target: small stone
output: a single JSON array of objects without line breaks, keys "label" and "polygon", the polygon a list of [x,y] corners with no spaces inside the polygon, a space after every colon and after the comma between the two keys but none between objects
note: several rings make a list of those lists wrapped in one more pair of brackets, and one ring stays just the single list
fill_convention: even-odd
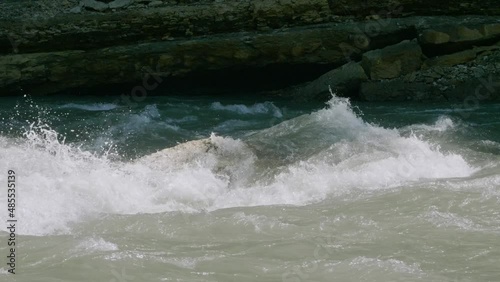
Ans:
[{"label": "small stone", "polygon": [[404,78],[404,82],[415,82],[417,77],[416,72],[414,72],[407,74]]},{"label": "small stone", "polygon": [[445,74],[444,70],[442,70],[444,69],[440,67],[436,67],[432,69],[435,70],[433,71],[441,75],[442,76],[446,75]]}]

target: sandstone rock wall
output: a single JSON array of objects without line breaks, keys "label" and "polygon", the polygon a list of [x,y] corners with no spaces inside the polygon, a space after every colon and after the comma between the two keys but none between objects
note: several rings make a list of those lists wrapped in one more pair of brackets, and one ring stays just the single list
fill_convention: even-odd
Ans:
[{"label": "sandstone rock wall", "polygon": [[[491,0],[482,1],[472,0],[447,1],[381,0],[370,1],[360,0],[244,0],[240,1],[214,0],[100,0],[42,0],[34,1],[21,0],[0,2],[0,95],[18,94],[20,89],[36,94],[46,94],[77,87],[86,87],[143,80],[146,74],[164,77],[182,77],[201,71],[229,71],[237,69],[298,65],[339,66],[349,63],[348,71],[364,69],[363,75],[356,71],[357,83],[345,82],[345,72],[336,70],[320,79],[322,85],[333,78],[341,94],[374,99],[367,89],[375,89],[378,81],[405,78],[404,83],[412,83],[406,77],[417,76],[420,71],[441,67],[451,67],[476,61],[479,56],[496,50],[490,48],[500,40],[500,6]],[[317,97],[326,94],[325,90],[310,86],[302,92],[292,91],[296,96]],[[487,48],[479,52],[478,47]]]}]

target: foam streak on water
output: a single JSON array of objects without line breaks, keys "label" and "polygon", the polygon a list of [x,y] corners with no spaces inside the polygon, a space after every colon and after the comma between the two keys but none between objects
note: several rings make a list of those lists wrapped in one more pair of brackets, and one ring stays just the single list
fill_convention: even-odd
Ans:
[{"label": "foam streak on water", "polygon": [[61,109],[76,109],[90,111],[106,111],[114,109],[118,107],[117,105],[109,103],[97,103],[89,105],[83,104],[69,103],[58,107]]}]

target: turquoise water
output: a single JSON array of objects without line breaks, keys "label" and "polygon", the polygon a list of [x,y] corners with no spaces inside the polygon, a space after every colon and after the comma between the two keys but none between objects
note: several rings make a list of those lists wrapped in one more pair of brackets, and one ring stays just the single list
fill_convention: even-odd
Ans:
[{"label": "turquoise water", "polygon": [[[500,277],[500,114],[500,104],[481,104],[477,107],[459,111],[453,104],[370,103],[352,102],[334,97],[327,103],[304,103],[265,97],[243,98],[234,96],[150,97],[131,106],[117,102],[116,97],[34,97],[0,98],[0,171],[15,170],[17,175],[18,223],[17,275],[8,274],[6,263],[0,266],[1,281],[498,281]],[[0,254],[6,257],[8,232],[1,230]],[[6,184],[0,196],[0,204],[7,201]],[[7,204],[0,211],[0,216],[7,220]],[[1,173],[0,183],[6,183],[7,174]]]},{"label": "turquoise water", "polygon": [[1,116],[2,124],[2,135],[7,136],[20,136],[28,129],[31,122],[47,125],[58,133],[68,143],[81,145],[87,150],[94,152],[110,148],[105,143],[117,145],[113,147],[120,156],[140,156],[184,142],[208,137],[211,133],[238,138],[252,131],[267,128],[286,120],[322,107],[320,103],[307,105],[282,101],[273,101],[221,97],[221,101],[212,97],[197,96],[188,98],[176,97],[149,97],[146,101],[129,104],[118,101],[116,97],[111,96],[107,98],[96,97],[68,98],[60,97],[48,97],[33,99],[4,98]]}]

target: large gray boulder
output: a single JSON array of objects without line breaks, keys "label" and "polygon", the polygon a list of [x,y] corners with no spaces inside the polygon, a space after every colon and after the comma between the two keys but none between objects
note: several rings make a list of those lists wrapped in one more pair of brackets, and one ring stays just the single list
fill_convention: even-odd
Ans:
[{"label": "large gray boulder", "polygon": [[370,51],[364,54],[362,60],[362,65],[366,72],[372,80],[397,78],[398,77],[420,69],[423,56],[421,47],[416,40],[408,41],[410,40],[406,40],[401,43],[376,50]]},{"label": "large gray boulder", "polygon": [[325,74],[313,81],[302,87],[300,87],[294,91],[294,96],[303,99],[318,99],[325,98],[330,96],[329,88],[335,93],[344,96],[350,96],[354,93],[357,93],[360,87],[361,83],[368,80],[368,78],[363,69],[359,63],[350,62]]}]

